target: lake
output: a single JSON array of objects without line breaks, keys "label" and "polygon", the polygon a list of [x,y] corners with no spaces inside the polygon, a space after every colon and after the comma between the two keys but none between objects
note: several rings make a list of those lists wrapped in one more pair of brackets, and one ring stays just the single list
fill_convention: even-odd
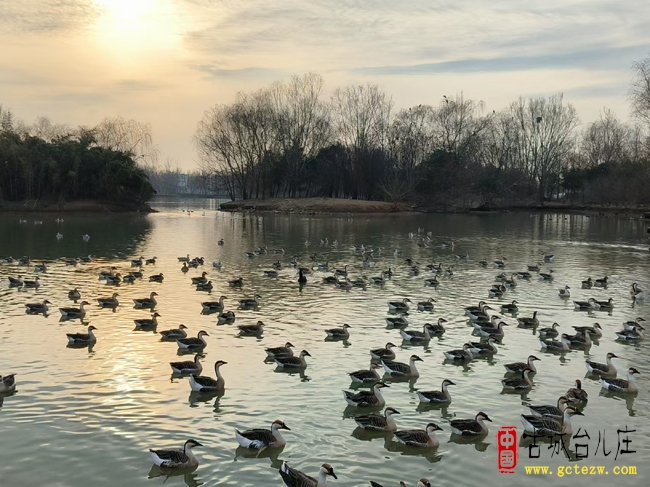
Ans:
[{"label": "lake", "polygon": [[[0,480],[6,486],[115,486],[282,485],[278,470],[283,460],[314,477],[323,462],[331,463],[338,477],[328,485],[347,487],[369,485],[370,479],[392,487],[403,479],[409,487],[425,476],[435,485],[536,485],[559,481],[525,474],[524,465],[549,465],[552,471],[570,465],[638,466],[638,476],[608,476],[619,486],[638,486],[647,475],[650,441],[650,358],[648,340],[630,344],[614,340],[624,321],[650,317],[650,302],[633,305],[629,291],[633,282],[650,289],[650,260],[645,221],[605,217],[534,213],[471,215],[238,215],[216,211],[214,201],[205,204],[199,200],[180,204],[195,209],[190,217],[176,204],[159,204],[160,213],[145,215],[63,215],[63,223],[54,222],[55,215],[0,215],[0,257],[30,255],[35,263],[48,262],[39,290],[9,288],[7,276],[34,277],[33,268],[0,264],[0,374],[17,373],[17,393],[0,399]],[[400,429],[422,429],[431,421],[441,426],[439,449],[424,452],[400,446],[390,435],[363,433],[351,418],[366,411],[348,408],[341,391],[350,389],[349,372],[369,367],[371,350],[391,341],[398,345],[396,359],[405,363],[413,352],[421,356],[419,380],[392,382],[383,390],[386,403],[402,412],[395,418]],[[521,436],[520,414],[530,414],[526,404],[553,404],[580,377],[590,398],[583,415],[573,417],[574,431],[591,437],[572,440],[571,451],[575,454],[577,444],[588,443],[588,458],[575,459],[541,446],[538,459],[529,459],[529,447],[519,446],[519,465],[513,478],[498,473],[496,432],[500,426],[516,425]],[[518,328],[512,315],[501,315],[509,325],[497,356],[461,365],[446,363],[442,351],[461,348],[473,331],[462,309],[485,299],[497,313],[500,304],[518,300],[521,318],[537,312],[542,328],[559,322],[561,332],[573,332],[571,326],[601,324],[605,335],[590,348],[555,354],[542,351],[535,330]],[[213,362],[224,359],[225,394],[220,397],[191,394],[187,378],[172,378],[169,362],[180,360],[175,343],[160,342],[160,335],[134,330],[134,319],[150,317],[148,310],[134,309],[131,299],[146,296],[158,292],[159,331],[185,324],[192,337],[201,329],[208,332],[203,375],[214,376]],[[408,345],[385,323],[389,301],[408,297],[414,302],[435,298],[434,312],[410,311],[408,327],[421,330],[424,323],[447,318],[446,333],[425,346]],[[294,253],[306,267],[329,261],[331,269],[349,265],[350,277],[376,276],[391,266],[393,275],[383,287],[371,285],[346,291],[321,282],[331,272],[315,271],[301,290],[295,269],[286,266]],[[616,353],[619,377],[625,378],[628,365],[639,369],[637,396],[603,393],[597,380],[585,376],[585,358],[603,362],[607,352]],[[507,257],[505,273],[522,271],[549,252],[557,256],[541,270],[554,270],[555,281],[522,280],[501,299],[488,299],[488,291],[499,271],[491,265],[494,258]],[[201,462],[197,470],[169,477],[152,466],[148,448],[179,447],[190,437],[205,445],[195,451]],[[86,331],[79,320],[61,321],[57,307],[73,306],[66,293],[76,287],[91,304],[85,319],[97,328],[98,341],[93,348],[67,348],[66,334]],[[237,447],[235,429],[266,428],[277,418],[291,428],[283,451],[250,452]],[[523,394],[502,394],[503,363],[525,360],[531,352],[540,358],[532,390]],[[265,360],[264,349],[288,342],[311,353],[305,373],[282,373]],[[473,418],[481,410],[492,418],[489,435],[475,442],[451,437],[450,419]],[[131,270],[130,259],[157,256],[157,264],[144,266],[145,278],[115,288],[98,279],[98,273],[114,265],[123,276]],[[451,404],[443,408],[420,405],[416,391],[438,389],[445,377],[454,381]],[[215,299],[226,295],[225,308],[236,312],[235,324],[217,325],[216,315],[201,315],[201,302]],[[592,298],[616,300],[614,311],[576,312],[571,300]],[[433,275],[424,266],[433,261],[455,266],[453,277],[441,276],[438,290],[423,285]],[[253,324],[260,320],[267,324],[262,338],[238,336],[237,324]],[[347,322],[351,327],[348,341],[326,341],[324,330]],[[210,294],[194,290],[189,279],[205,270],[215,287]],[[205,265],[182,274],[177,256],[205,256]],[[26,314],[24,304],[47,299],[53,303],[48,316]],[[96,299],[118,291],[121,305],[114,311],[97,307]],[[370,257],[371,267],[364,269],[362,253],[350,249],[358,244],[385,250]],[[582,279],[609,276],[609,288],[580,289]],[[562,478],[574,485],[603,484],[606,479],[577,475]],[[237,310],[238,299],[261,294],[258,310]],[[262,246],[285,250],[285,255],[244,256]],[[60,259],[92,254],[94,261],[68,267]],[[615,456],[626,426],[632,453]],[[262,275],[278,259],[285,264],[276,279]],[[418,227],[433,233],[426,247],[419,247]],[[404,260],[409,257],[420,264],[421,274],[414,277]],[[570,285],[572,299],[560,299],[557,289]],[[229,288],[228,280],[242,276],[244,289]],[[148,282],[147,276],[163,272],[164,283]],[[599,434],[605,439],[609,457],[600,452]],[[469,262],[460,261],[453,255],[469,252]],[[440,244],[455,238],[454,251]],[[211,266],[215,259],[224,263],[220,271]],[[477,264],[484,259],[491,262],[487,269]]]}]

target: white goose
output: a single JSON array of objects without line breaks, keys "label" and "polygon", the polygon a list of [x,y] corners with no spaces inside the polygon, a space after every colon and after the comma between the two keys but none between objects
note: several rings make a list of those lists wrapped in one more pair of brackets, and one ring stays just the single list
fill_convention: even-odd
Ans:
[{"label": "white goose", "polygon": [[155,465],[165,468],[189,468],[199,466],[199,461],[192,451],[193,447],[204,446],[196,440],[190,439],[185,442],[182,449],[170,449],[156,450],[150,449],[151,457]]}]

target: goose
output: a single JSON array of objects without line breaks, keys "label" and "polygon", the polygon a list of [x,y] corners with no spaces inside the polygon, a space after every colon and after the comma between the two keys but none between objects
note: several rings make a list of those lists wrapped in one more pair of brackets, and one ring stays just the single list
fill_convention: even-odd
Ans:
[{"label": "goose", "polygon": [[182,262],[187,263],[190,261],[190,255],[188,254],[184,257],[178,257],[178,262]]},{"label": "goose", "polygon": [[183,264],[181,268],[181,270],[183,273],[187,273],[189,271],[189,267],[188,267],[186,262],[183,262]]},{"label": "goose", "polygon": [[15,262],[15,259],[11,256],[4,258],[0,261],[3,263],[11,264]]},{"label": "goose", "polygon": [[18,265],[21,266],[29,266],[31,262],[31,260],[29,256],[25,257],[24,257],[18,260]]},{"label": "goose", "polygon": [[201,305],[204,312],[213,312],[223,310],[224,306],[224,300],[228,297],[224,296],[220,296],[219,301],[214,301],[202,302]]},{"label": "goose", "polygon": [[417,306],[419,310],[426,311],[430,311],[434,309],[434,307],[435,299],[431,298],[430,298],[426,301],[418,302]]},{"label": "goose", "polygon": [[450,421],[452,433],[456,435],[469,436],[476,436],[488,434],[488,427],[484,423],[484,421],[493,421],[483,412],[479,412],[475,417],[475,419],[463,419]]},{"label": "goose", "polygon": [[395,437],[397,441],[409,447],[428,448],[437,448],[440,446],[440,442],[436,435],[435,431],[441,431],[442,429],[434,423],[428,423],[425,430],[399,430],[395,432]]},{"label": "goose", "polygon": [[128,283],[134,283],[136,279],[136,278],[135,274],[131,272],[132,273],[127,274],[122,280],[123,282]]},{"label": "goose", "polygon": [[473,360],[473,355],[471,351],[471,345],[467,344],[464,344],[462,349],[447,351],[443,352],[443,353],[447,360],[454,361],[469,361]]},{"label": "goose", "polygon": [[65,334],[68,338],[69,344],[73,345],[78,344],[88,344],[96,342],[96,338],[93,332],[98,329],[92,325],[89,325],[86,333]]},{"label": "goose", "polygon": [[220,372],[220,367],[228,363],[218,359],[215,363],[214,367],[216,379],[206,376],[191,375],[189,380],[192,391],[205,393],[208,392],[219,392],[225,390],[225,381]]},{"label": "goose", "polygon": [[372,391],[361,391],[357,392],[343,391],[344,398],[350,406],[359,407],[381,407],[385,405],[385,401],[379,389],[389,386],[382,381],[374,383]]},{"label": "goose", "polygon": [[531,411],[533,416],[542,417],[547,417],[559,420],[563,418],[564,411],[568,404],[568,399],[564,396],[558,397],[557,406],[548,405],[532,406],[528,406]]},{"label": "goose", "polygon": [[526,390],[531,389],[533,384],[528,375],[533,371],[527,367],[522,371],[522,378],[506,378],[501,381],[502,385],[505,390]]},{"label": "goose", "polygon": [[199,462],[197,458],[192,452],[192,448],[204,446],[194,439],[188,439],[184,444],[182,449],[170,449],[156,450],[150,449],[151,457],[155,465],[165,468],[190,468],[198,466]]},{"label": "goose", "polygon": [[588,360],[584,362],[589,373],[602,376],[616,378],[617,374],[617,370],[612,363],[612,358],[618,358],[616,354],[609,352],[606,356],[606,364],[599,363]]},{"label": "goose", "polygon": [[156,306],[157,302],[155,298],[158,294],[155,292],[151,292],[149,298],[145,298],[135,299],[133,301],[136,307],[139,308],[153,308]]},{"label": "goose", "polygon": [[306,350],[302,350],[298,357],[292,356],[275,356],[274,359],[276,363],[277,367],[287,369],[304,369],[307,367],[306,356],[312,357],[310,353]]},{"label": "goose", "polygon": [[263,273],[264,277],[277,278],[278,276],[278,272],[275,270],[264,270]]},{"label": "goose", "polygon": [[196,290],[199,291],[210,291],[213,289],[213,285],[211,281],[206,282],[208,283],[201,283],[196,286]]},{"label": "goose", "polygon": [[15,374],[11,374],[4,376],[0,375],[0,394],[5,394],[14,392],[16,388]]},{"label": "goose", "polygon": [[152,275],[149,278],[150,283],[151,282],[157,282],[162,283],[164,279],[164,277],[163,273],[158,273],[160,274]]},{"label": "goose", "polygon": [[591,289],[593,285],[593,281],[591,277],[590,277],[585,280],[582,281],[581,284],[582,289]]},{"label": "goose", "polygon": [[143,259],[145,258],[141,256],[141,257],[137,259],[131,260],[131,267],[142,267],[144,263]]},{"label": "goose", "polygon": [[49,300],[45,299],[47,300],[44,300],[40,303],[29,303],[25,304],[26,311],[29,313],[47,313],[48,309],[48,305],[51,304]]},{"label": "goose", "polygon": [[121,275],[120,273],[116,273],[112,276],[106,277],[105,281],[107,285],[119,285],[122,280]]},{"label": "goose", "polygon": [[440,284],[438,280],[437,275],[436,275],[432,278],[425,279],[424,284],[426,286],[437,288],[439,285]]},{"label": "goose", "polygon": [[347,339],[350,335],[349,330],[351,326],[347,324],[343,324],[342,327],[325,330],[328,338],[343,339]]},{"label": "goose", "polygon": [[423,361],[418,355],[412,355],[409,360],[409,364],[397,362],[386,359],[380,360],[386,374],[394,376],[416,378],[420,375],[414,363],[418,361]]},{"label": "goose", "polygon": [[531,278],[532,276],[533,275],[529,272],[525,271],[521,272],[517,272],[517,277],[520,279],[525,279],[527,280]]},{"label": "goose", "polygon": [[290,342],[286,342],[285,345],[280,347],[266,348],[265,351],[268,357],[273,358],[277,356],[293,356],[293,349],[294,345]]},{"label": "goose", "polygon": [[606,275],[605,277],[600,279],[596,279],[593,284],[597,287],[606,287],[608,284],[608,278]]},{"label": "goose", "polygon": [[370,279],[371,283],[378,285],[382,285],[385,284],[386,280],[385,278],[386,274],[383,270],[381,274],[379,277],[371,277]]},{"label": "goose", "polygon": [[480,328],[489,327],[496,328],[501,317],[497,315],[494,315],[489,318],[486,316],[479,319],[473,322],[472,321],[472,325],[476,331],[482,329]]},{"label": "goose", "polygon": [[494,260],[494,266],[497,268],[504,268],[506,264],[505,265],[505,261],[508,260],[504,257],[499,258],[501,259],[498,258]]},{"label": "goose", "polygon": [[610,310],[614,308],[613,298],[610,298],[606,301],[596,301],[600,309]]},{"label": "goose", "polygon": [[57,240],[59,240],[63,239],[63,234],[62,234],[59,232],[57,232],[56,237]]},{"label": "goose", "polygon": [[89,305],[90,303],[86,301],[82,301],[79,308],[70,307],[58,308],[63,317],[69,317],[67,318],[78,317],[83,317],[86,313],[85,306]]},{"label": "goose", "polygon": [[456,254],[455,256],[458,260],[467,261],[469,260],[469,253],[467,250],[466,253],[461,255],[462,254]]},{"label": "goose", "polygon": [[187,327],[181,323],[177,329],[164,330],[160,332],[163,340],[175,340],[181,338],[187,338],[187,331],[186,333]]},{"label": "goose", "polygon": [[638,325],[633,328],[634,329],[628,330],[624,330],[615,332],[618,338],[617,339],[633,341],[640,340],[644,338],[644,331],[643,333],[644,328]]},{"label": "goose", "polygon": [[563,288],[560,288],[558,292],[559,297],[564,298],[569,298],[570,296],[570,288],[568,285]]},{"label": "goose", "polygon": [[560,327],[558,323],[553,323],[551,327],[543,328],[539,330],[538,331],[539,336],[542,337],[542,336],[546,338],[553,338],[557,337],[559,333],[556,328]]},{"label": "goose", "polygon": [[404,313],[403,315],[396,317],[389,317],[385,318],[388,327],[399,328],[404,328],[408,326],[408,321],[405,316],[408,316],[408,313]]},{"label": "goose", "polygon": [[517,282],[515,278],[517,278],[518,277],[516,273],[512,273],[510,279],[504,279],[503,284],[504,284],[506,288],[512,289],[516,287],[517,286]]},{"label": "goose", "polygon": [[216,270],[221,270],[223,266],[221,261],[214,261],[212,264],[213,268],[218,269]]},{"label": "goose", "polygon": [[437,265],[433,264],[434,263],[429,264],[426,266],[428,270],[432,271],[433,273],[438,274],[442,272],[443,268],[443,264],[442,262]]},{"label": "goose", "polygon": [[584,346],[588,347],[592,345],[592,341],[588,332],[579,332],[574,335],[568,335],[568,340],[572,346]]},{"label": "goose", "polygon": [[552,340],[544,341],[540,339],[540,344],[542,348],[548,351],[570,351],[570,342],[569,335],[565,334],[561,334],[561,341]]},{"label": "goose", "polygon": [[348,271],[348,265],[345,265],[343,269],[335,269],[335,275],[338,276],[347,277]]},{"label": "goose", "polygon": [[390,311],[408,311],[409,307],[408,303],[411,303],[411,299],[405,298],[401,301],[396,301],[388,302],[388,306]]},{"label": "goose", "polygon": [[285,252],[284,248],[280,248],[278,249],[274,249],[270,252],[273,254],[285,254]]},{"label": "goose", "polygon": [[488,296],[492,298],[497,298],[501,297],[505,294],[506,290],[506,287],[502,285],[498,285],[496,286],[492,286],[492,287],[488,292]]},{"label": "goose", "polygon": [[533,355],[529,355],[526,362],[519,362],[504,364],[504,368],[511,373],[522,373],[526,368],[530,369],[532,373],[538,373],[534,363],[536,361],[540,361],[540,359]]},{"label": "goose", "polygon": [[[352,282],[353,286],[365,288],[367,284],[367,278],[363,276],[362,277],[354,279]],[[306,283],[306,279],[305,277],[305,281]]]},{"label": "goose", "polygon": [[586,332],[592,335],[596,338],[601,338],[603,335],[603,330],[600,324],[598,323],[593,323],[595,324],[591,327],[587,326],[573,326],[573,328],[577,331],[582,332]]},{"label": "goose", "polygon": [[493,309],[487,305],[484,301],[480,301],[478,306],[474,306],[468,307],[464,309],[466,315],[473,321],[478,319],[483,316],[487,316],[487,310]]},{"label": "goose", "polygon": [[473,355],[493,355],[499,352],[496,346],[497,340],[493,337],[489,337],[487,342],[468,342],[469,348]]},{"label": "goose", "polygon": [[481,260],[477,263],[482,267],[486,267],[485,268],[489,265],[489,262],[486,260]]},{"label": "goose", "polygon": [[263,298],[258,294],[254,294],[253,298],[246,298],[239,301],[239,306],[243,308],[250,307],[257,307],[259,304],[259,299]]},{"label": "goose", "polygon": [[392,348],[397,347],[392,342],[388,342],[383,348],[374,349],[370,350],[371,357],[376,360],[385,359],[394,360],[396,356]]},{"label": "goose", "polygon": [[391,415],[400,414],[399,411],[391,407],[387,407],[385,410],[383,415],[376,414],[358,415],[353,418],[359,427],[367,430],[376,431],[380,431],[395,432],[397,429],[397,425]]},{"label": "goose", "polygon": [[584,416],[584,414],[572,407],[567,407],[563,413],[563,421],[548,417],[542,417],[531,415],[521,415],[521,419],[524,426],[525,431],[531,432],[543,436],[549,436],[553,437],[557,435],[565,435],[572,436],[571,416],[578,415]]},{"label": "goose", "polygon": [[575,383],[576,387],[570,389],[565,393],[565,397],[570,401],[568,402],[577,403],[582,403],[588,401],[588,395],[586,391],[582,387],[582,383],[580,379],[576,379]]},{"label": "goose", "polygon": [[623,323],[623,329],[626,330],[633,330],[638,327],[642,329],[644,329],[644,327],[640,324],[645,322],[646,321],[643,317],[639,317],[635,319],[637,320],[632,321],[628,321]]},{"label": "goose", "polygon": [[601,377],[600,382],[602,388],[611,390],[617,392],[638,393],[638,387],[635,379],[634,374],[641,374],[636,368],[632,367],[628,369],[628,380],[623,379],[609,378]]},{"label": "goose", "polygon": [[339,281],[337,277],[333,276],[327,276],[323,278],[323,282],[326,284],[337,284]]},{"label": "goose", "polygon": [[151,318],[147,319],[138,319],[134,320],[135,325],[137,329],[156,329],[158,325],[157,318],[161,316],[159,313],[156,312],[151,315]]},{"label": "goose", "polygon": [[435,390],[433,391],[416,391],[420,402],[425,403],[451,403],[451,396],[448,390],[448,386],[457,385],[449,379],[443,379],[441,389],[440,391]]},{"label": "goose", "polygon": [[441,247],[445,249],[450,248],[453,250],[455,245],[455,239],[452,239],[448,242],[443,242],[441,245]]},{"label": "goose", "polygon": [[157,257],[155,256],[151,258],[145,260],[145,264],[148,265],[155,265],[157,260]]},{"label": "goose", "polygon": [[69,259],[65,259],[65,265],[74,267],[78,264],[79,260],[80,259],[75,258],[71,258]]},{"label": "goose", "polygon": [[271,425],[271,429],[252,429],[243,431],[235,430],[235,436],[237,441],[241,447],[259,450],[270,448],[278,448],[283,446],[287,443],[278,431],[282,429],[291,431],[289,427],[281,420],[275,420]]},{"label": "goose", "polygon": [[196,285],[204,283],[207,283],[208,280],[206,276],[207,276],[207,272],[203,271],[201,276],[199,277],[191,277],[191,280],[192,284]]},{"label": "goose", "polygon": [[279,472],[285,487],[327,487],[327,477],[330,476],[337,480],[337,477],[331,465],[324,463],[320,467],[317,479],[307,475],[300,471],[288,466],[287,462],[285,461],[280,468]]},{"label": "goose", "polygon": [[374,383],[380,381],[380,378],[375,369],[381,368],[381,365],[375,363],[371,363],[369,369],[362,369],[348,374],[353,382],[358,383],[362,383],[367,384]]},{"label": "goose", "polygon": [[202,330],[198,332],[197,337],[189,337],[176,340],[179,349],[186,350],[201,350],[207,346],[207,342],[205,341],[204,337],[210,335],[205,331]]},{"label": "goose", "polygon": [[347,278],[343,281],[337,281],[336,286],[342,289],[349,290],[353,288],[353,285],[351,281]]},{"label": "goose", "polygon": [[448,277],[449,277],[453,276],[454,272],[453,271],[453,266],[449,266],[445,271],[445,275]]},{"label": "goose", "polygon": [[81,299],[81,294],[77,288],[72,289],[74,290],[69,291],[68,295],[68,299],[75,301]]},{"label": "goose", "polygon": [[544,257],[544,261],[547,262],[554,262],[555,258],[554,254],[545,254]]},{"label": "goose", "polygon": [[427,342],[431,340],[433,336],[431,332],[431,324],[424,324],[422,332],[415,330],[408,330],[400,329],[400,334],[404,341],[417,342]]},{"label": "goose", "polygon": [[537,318],[537,311],[534,311],[532,317],[529,317],[517,318],[518,325],[521,327],[535,327],[539,325],[539,321]]},{"label": "goose", "polygon": [[503,327],[506,326],[510,326],[506,323],[502,321],[498,323],[497,327],[481,327],[478,331],[479,334],[484,337],[493,337],[498,340],[504,336],[504,332]]},{"label": "goose", "polygon": [[577,310],[590,310],[597,309],[600,307],[597,302],[594,298],[590,298],[588,301],[574,301],[574,308]]},{"label": "goose", "polygon": [[218,241],[218,245],[220,246],[223,246],[225,242],[223,238],[222,238]]},{"label": "goose", "polygon": [[116,267],[112,266],[109,271],[101,271],[98,275],[98,279],[101,280],[105,280],[109,277],[113,277],[115,274]]},{"label": "goose", "polygon": [[35,279],[33,280],[23,280],[23,282],[22,287],[27,288],[36,288],[40,287],[40,281],[39,277],[35,277]]},{"label": "goose", "polygon": [[442,324],[447,322],[447,320],[443,318],[439,318],[436,324],[432,324],[426,323],[428,327],[428,331],[430,336],[439,336],[445,333],[446,331],[445,327]]},{"label": "goose", "polygon": [[240,335],[244,335],[257,336],[263,334],[265,324],[261,321],[257,321],[256,325],[239,325],[238,328],[240,332]]},{"label": "goose", "polygon": [[217,323],[219,324],[232,323],[235,321],[236,317],[234,312],[232,311],[225,311],[221,313],[220,313],[217,318]]},{"label": "goose", "polygon": [[139,271],[131,271],[129,274],[133,275],[136,278],[141,279],[143,276],[143,272]]},{"label": "goose", "polygon": [[639,288],[637,283],[633,283],[632,285],[632,289],[630,293],[632,297],[635,301],[638,300],[642,300],[646,298],[647,297],[647,293],[646,293],[640,288]]},{"label": "goose", "polygon": [[534,265],[528,265],[527,267],[529,272],[539,272],[542,265],[542,263],[538,263]]},{"label": "goose", "polygon": [[243,278],[239,277],[238,278],[231,280],[228,281],[230,287],[243,287],[244,283]]},{"label": "goose", "polygon": [[47,267],[45,263],[41,263],[43,264],[36,264],[34,267],[34,272],[38,272],[45,273],[47,272]]},{"label": "goose", "polygon": [[548,273],[539,273],[538,276],[540,280],[552,281],[554,278],[553,273],[554,271],[550,269]]},{"label": "goose", "polygon": [[170,362],[170,366],[172,369],[173,373],[181,375],[182,374],[201,374],[203,367],[199,360],[201,356],[198,354],[196,354],[193,361]]}]

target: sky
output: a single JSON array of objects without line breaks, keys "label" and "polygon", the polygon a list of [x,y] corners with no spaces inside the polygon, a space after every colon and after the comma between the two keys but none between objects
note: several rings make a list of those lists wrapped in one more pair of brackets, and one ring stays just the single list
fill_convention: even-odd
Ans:
[{"label": "sky", "polygon": [[485,111],[499,110],[520,96],[533,97],[562,93],[576,108],[584,125],[596,119],[604,107],[612,109],[625,121],[631,116],[627,96],[633,63],[650,55],[650,2],[646,0],[397,0],[0,0],[0,103],[27,122],[46,115],[58,124],[94,126],[106,117],[120,116],[150,123],[161,158],[188,170],[196,168],[197,158],[191,139],[204,111],[217,104],[231,104],[238,91],[251,91],[300,73],[318,72],[326,79],[325,98],[338,86],[371,83],[380,85],[392,97],[396,109],[421,104],[438,104],[443,96],[463,92],[466,97],[485,101]]}]

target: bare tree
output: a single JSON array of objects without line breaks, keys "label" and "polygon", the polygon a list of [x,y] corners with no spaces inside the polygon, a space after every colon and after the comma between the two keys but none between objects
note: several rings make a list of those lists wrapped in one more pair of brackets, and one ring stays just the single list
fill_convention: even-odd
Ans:
[{"label": "bare tree", "polygon": [[131,153],[139,164],[143,166],[151,165],[155,165],[158,155],[158,150],[153,143],[151,124],[141,122],[131,119],[125,119],[122,117],[115,117],[113,118],[106,118],[94,128],[97,144],[101,147]]},{"label": "bare tree", "polygon": [[629,93],[632,105],[632,113],[642,122],[648,127],[650,127],[650,56],[642,60],[633,64],[634,75],[631,84]]},{"label": "bare tree", "polygon": [[626,147],[626,141],[629,129],[619,121],[614,112],[608,109],[604,109],[601,113],[599,120],[592,123],[588,126],[583,135],[582,150],[586,158],[587,164],[592,167],[605,163],[615,162],[616,163],[622,162],[626,157],[625,151]]}]

